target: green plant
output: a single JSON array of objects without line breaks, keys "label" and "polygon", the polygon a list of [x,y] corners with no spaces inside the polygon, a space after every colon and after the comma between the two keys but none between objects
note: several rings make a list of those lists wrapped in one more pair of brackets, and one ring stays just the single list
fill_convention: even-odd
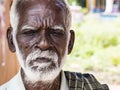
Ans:
[{"label": "green plant", "polygon": [[[94,57],[98,57],[94,60],[98,60],[102,62],[101,63],[99,66],[101,68],[105,67],[107,65],[119,65],[120,59],[120,57],[114,57],[114,54],[120,53],[120,48],[119,50],[120,42],[120,30],[119,32],[120,25],[118,28],[118,21],[113,21],[108,23],[108,21],[102,21],[98,19],[92,19],[95,18],[91,15],[87,15],[82,23],[81,22],[73,23],[72,29],[73,28],[75,30],[75,34],[76,36],[75,41],[74,48],[72,52],[69,56],[71,60],[72,61],[73,57],[75,60],[75,58],[79,60],[81,57],[80,62],[83,62],[85,60],[90,60]],[[86,67],[90,67],[87,63]],[[73,64],[74,62],[74,61],[72,62]],[[110,61],[112,62],[109,62]]]},{"label": "green plant", "polygon": [[105,48],[110,46],[114,46],[118,45],[118,37],[114,35],[115,36],[112,36],[108,37],[103,40],[103,47]]},{"label": "green plant", "polygon": [[120,65],[120,57],[112,57],[111,60],[113,65],[116,66]]}]

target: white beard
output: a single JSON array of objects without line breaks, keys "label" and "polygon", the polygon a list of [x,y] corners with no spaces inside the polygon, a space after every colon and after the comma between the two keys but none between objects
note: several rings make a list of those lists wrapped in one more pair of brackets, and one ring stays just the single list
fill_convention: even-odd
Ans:
[{"label": "white beard", "polygon": [[[16,50],[17,56],[19,60],[19,62],[26,76],[25,80],[30,83],[32,84],[36,84],[35,83],[40,81],[45,82],[50,82],[54,81],[59,74],[65,62],[65,59],[67,55],[67,53],[65,53],[65,54],[61,61],[60,66],[58,64],[58,56],[55,55],[53,58],[54,58],[53,61],[55,65],[55,67],[51,69],[47,68],[51,65],[51,62],[45,63],[40,63],[34,62],[33,66],[30,66],[29,63],[31,60],[35,60],[35,58],[37,55],[34,55],[35,53],[37,54],[38,51],[35,51],[34,54],[33,53],[29,54],[26,60],[23,59],[23,56],[20,52],[20,50]],[[35,66],[39,67],[36,69],[31,69]],[[40,71],[43,67],[43,70],[45,67],[45,70]],[[30,59],[30,57],[34,58],[34,59]],[[49,56],[48,54],[47,56]],[[25,61],[27,62],[24,62]]]},{"label": "white beard", "polygon": [[[29,80],[33,83],[40,81],[46,82],[50,82],[54,80],[59,74],[62,68],[64,63],[61,62],[60,67],[59,68],[58,61],[58,57],[56,53],[55,52],[43,51],[36,50],[36,51],[28,55],[26,59],[26,64],[24,70],[25,73],[27,77],[26,80]],[[51,60],[52,62],[48,62],[42,63],[34,62],[32,66],[30,65],[29,65],[31,61],[33,61],[41,57],[43,57],[51,59]],[[53,61],[54,64],[56,65],[51,69],[49,69],[49,68],[52,64]],[[36,66],[38,67],[36,69],[32,69],[33,67],[37,67]],[[42,69],[44,70],[41,70]]]}]

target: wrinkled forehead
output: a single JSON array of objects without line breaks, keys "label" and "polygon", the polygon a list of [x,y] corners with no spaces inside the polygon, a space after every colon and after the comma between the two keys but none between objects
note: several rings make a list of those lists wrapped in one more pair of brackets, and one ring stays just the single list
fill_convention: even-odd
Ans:
[{"label": "wrinkled forehead", "polygon": [[17,11],[21,11],[20,12],[26,9],[28,9],[37,5],[38,5],[42,6],[40,7],[44,9],[47,8],[57,10],[57,9],[62,10],[63,10],[67,7],[65,2],[62,1],[64,0],[21,0],[23,1],[18,1],[17,5],[16,5],[17,7]]},{"label": "wrinkled forehead", "polygon": [[57,24],[63,24],[62,26],[66,25],[65,24],[66,13],[65,10],[65,4],[60,2],[50,2],[50,0],[44,1],[34,0],[34,3],[33,1],[29,2],[25,1],[27,2],[22,3],[18,3],[17,7],[17,11],[20,11],[18,12],[20,17],[19,19],[20,25],[26,23],[26,22],[30,24],[31,23],[37,26],[37,24],[41,24],[42,28],[44,26],[49,26]]}]

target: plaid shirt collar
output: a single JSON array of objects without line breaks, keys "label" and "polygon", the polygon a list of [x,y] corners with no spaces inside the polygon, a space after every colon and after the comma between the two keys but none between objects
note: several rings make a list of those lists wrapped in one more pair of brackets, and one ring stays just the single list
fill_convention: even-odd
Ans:
[{"label": "plaid shirt collar", "polygon": [[69,90],[109,90],[108,86],[105,84],[100,84],[92,74],[84,74],[73,72],[71,72],[65,71],[65,75],[68,83]]}]

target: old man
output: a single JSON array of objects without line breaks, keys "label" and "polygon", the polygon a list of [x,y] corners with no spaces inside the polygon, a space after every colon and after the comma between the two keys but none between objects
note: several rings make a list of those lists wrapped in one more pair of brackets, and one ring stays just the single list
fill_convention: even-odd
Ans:
[{"label": "old man", "polygon": [[64,0],[13,0],[13,2],[10,11],[10,24],[11,24],[10,28],[8,28],[7,34],[8,44],[11,51],[16,53],[21,67],[18,73],[15,77],[5,84],[0,87],[0,90],[108,90],[108,89],[107,85],[100,84],[95,78],[93,75],[89,74],[84,74],[72,72],[64,71],[63,72],[62,68],[65,63],[65,61],[67,54],[70,54],[73,47],[74,41],[74,31],[70,30],[71,22],[71,14],[69,9],[68,6]]}]

